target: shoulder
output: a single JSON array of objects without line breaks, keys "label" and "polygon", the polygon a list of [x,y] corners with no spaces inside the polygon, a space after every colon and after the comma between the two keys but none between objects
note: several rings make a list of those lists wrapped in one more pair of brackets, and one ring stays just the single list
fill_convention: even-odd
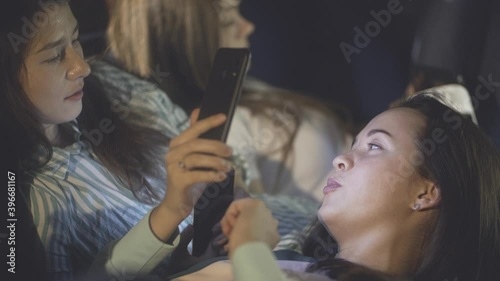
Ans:
[{"label": "shoulder", "polygon": [[118,104],[128,104],[133,100],[152,100],[160,102],[164,105],[173,106],[171,102],[163,91],[157,87],[157,85],[133,74],[104,60],[93,58],[88,60],[88,62],[92,70],[91,76],[97,78],[101,87],[103,88],[104,93],[113,105]]},{"label": "shoulder", "polygon": [[154,129],[163,132],[172,132],[167,135],[170,137],[174,136],[187,127],[189,119],[184,111],[180,107],[173,103],[166,93],[159,88],[156,84],[141,78],[105,61],[97,59],[90,59],[89,63],[92,69],[92,75],[98,79],[108,99],[111,103],[111,110],[119,115],[123,120],[127,119],[132,123]]}]

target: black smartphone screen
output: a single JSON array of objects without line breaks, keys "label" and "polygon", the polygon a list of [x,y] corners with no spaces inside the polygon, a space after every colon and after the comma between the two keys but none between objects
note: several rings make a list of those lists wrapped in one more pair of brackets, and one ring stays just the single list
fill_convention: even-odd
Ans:
[{"label": "black smartphone screen", "polygon": [[[241,93],[241,88],[249,66],[250,58],[250,51],[247,49],[222,48],[218,50],[210,76],[206,91],[201,106],[198,120],[206,118],[219,113],[225,113],[227,118],[224,124],[201,135],[200,138],[204,138],[218,140],[225,142],[227,138],[233,115]],[[234,169],[228,175],[226,181],[219,183],[209,183],[194,208],[194,227],[193,248],[192,255],[199,256],[204,253],[209,244],[212,239],[212,227],[219,222],[233,199],[234,175]]]},{"label": "black smartphone screen", "polygon": [[234,198],[234,169],[228,175],[225,181],[218,183],[213,182],[208,185],[200,198],[197,202],[194,208],[194,231],[192,256],[201,256],[209,246],[210,242],[213,238],[212,228],[221,220]]},{"label": "black smartphone screen", "polygon": [[217,52],[205,93],[200,109],[198,120],[206,118],[219,113],[224,113],[227,117],[226,122],[219,127],[212,129],[199,137],[204,138],[219,140],[225,142],[228,134],[233,114],[240,97],[242,84],[249,66],[250,56],[250,51],[245,48],[220,48]]}]

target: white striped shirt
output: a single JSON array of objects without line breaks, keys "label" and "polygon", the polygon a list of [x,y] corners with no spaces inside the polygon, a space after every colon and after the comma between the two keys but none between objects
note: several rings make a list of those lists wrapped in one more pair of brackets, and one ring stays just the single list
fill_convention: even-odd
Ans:
[{"label": "white striped shirt", "polygon": [[[47,164],[39,170],[30,172],[34,179],[31,191],[31,206],[35,224],[47,255],[47,270],[55,279],[66,280],[87,270],[98,252],[111,242],[122,237],[147,214],[153,206],[139,202],[123,182],[105,168],[92,150],[88,143],[80,140],[81,133],[77,126],[77,121],[61,125],[72,131],[76,142],[64,148],[53,147],[53,156]],[[124,76],[121,83],[115,83],[114,87],[123,87],[134,90],[115,92],[111,98],[113,106],[126,108],[142,114],[134,116],[142,118],[126,120],[128,122],[158,130],[169,137],[174,137],[188,126],[188,118],[183,110],[171,103],[164,93],[148,82]],[[162,181],[154,189],[163,197],[166,182]],[[193,220],[189,216],[180,226],[181,230]]]},{"label": "white striped shirt", "polygon": [[[30,172],[34,179],[31,191],[31,206],[35,224],[47,255],[47,268],[54,280],[71,280],[73,276],[83,274],[91,264],[99,251],[113,241],[121,238],[148,213],[153,206],[142,203],[135,198],[127,186],[104,167],[92,150],[89,144],[80,140],[82,132],[78,129],[77,121],[62,124],[73,133],[75,141],[72,145],[62,148],[53,147],[53,157],[41,170]],[[111,110],[124,118],[125,122],[157,130],[171,139],[188,127],[188,117],[182,109],[171,102],[167,95],[153,84],[101,61],[90,61],[93,73],[102,82],[112,106]],[[295,198],[288,196],[271,196],[261,195],[260,198],[264,200],[280,223],[279,230],[282,236],[294,230],[301,230],[314,216],[318,204],[304,198]],[[253,165],[249,166],[237,155],[243,155],[235,151],[238,164],[245,172],[247,184],[258,173]],[[161,198],[164,194],[166,181],[156,181],[154,186]],[[188,217],[180,226],[181,231],[192,222],[192,217]]]}]

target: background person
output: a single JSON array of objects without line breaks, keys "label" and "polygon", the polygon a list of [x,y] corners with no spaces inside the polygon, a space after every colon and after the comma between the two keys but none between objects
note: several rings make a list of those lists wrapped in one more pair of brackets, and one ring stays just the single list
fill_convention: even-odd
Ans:
[{"label": "background person", "polygon": [[[179,1],[169,0],[136,2],[138,1],[118,1],[112,11],[107,33],[111,56],[122,67],[128,71],[158,84],[174,102],[189,112],[201,103],[216,50],[221,47],[231,47],[236,48],[249,47],[248,39],[254,30],[253,24],[239,14],[239,1],[229,0],[202,1],[196,0]],[[350,137],[338,118],[328,107],[313,99],[265,84],[259,81],[247,80],[242,98],[231,127],[228,143],[241,153],[250,165],[256,167],[258,171],[250,191],[264,191],[271,194],[280,193],[312,197],[319,201],[321,197],[321,186],[329,172],[327,168],[328,160],[346,149]]]}]

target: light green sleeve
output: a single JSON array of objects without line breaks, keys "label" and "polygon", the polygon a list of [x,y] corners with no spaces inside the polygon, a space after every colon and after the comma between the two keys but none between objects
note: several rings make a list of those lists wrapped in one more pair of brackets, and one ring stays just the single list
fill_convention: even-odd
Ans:
[{"label": "light green sleeve", "polygon": [[100,280],[114,278],[117,280],[132,280],[136,277],[144,276],[148,274],[174,250],[179,243],[180,238],[179,234],[170,246],[157,238],[152,231],[149,224],[150,212],[122,238],[112,243],[100,252],[94,261],[87,275],[83,280]]},{"label": "light green sleeve", "polygon": [[265,281],[278,281],[280,280],[285,281],[293,279],[288,279],[279,267],[269,247],[265,244],[261,242],[250,242],[252,243],[247,243],[237,248],[232,258],[232,264],[235,281],[252,281],[256,280]]}]

